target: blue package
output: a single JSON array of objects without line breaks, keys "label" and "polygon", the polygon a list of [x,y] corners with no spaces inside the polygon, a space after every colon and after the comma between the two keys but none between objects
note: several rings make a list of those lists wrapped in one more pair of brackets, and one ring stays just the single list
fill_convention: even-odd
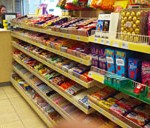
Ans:
[{"label": "blue package", "polygon": [[115,50],[110,49],[106,49],[105,51],[107,64],[107,71],[110,72],[115,73]]},{"label": "blue package", "polygon": [[120,51],[116,51],[116,74],[121,75],[119,76],[127,77],[127,70],[128,72],[127,68],[128,70],[127,63],[127,52]]},{"label": "blue package", "polygon": [[142,62],[138,59],[130,58],[128,60],[128,78],[132,79],[139,82],[141,81],[141,66]]}]

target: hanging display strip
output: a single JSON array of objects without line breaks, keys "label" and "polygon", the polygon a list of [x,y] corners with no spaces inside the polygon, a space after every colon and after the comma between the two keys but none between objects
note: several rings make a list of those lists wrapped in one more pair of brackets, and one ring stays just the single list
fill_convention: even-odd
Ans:
[{"label": "hanging display strip", "polygon": [[88,83],[83,81],[80,79],[74,76],[69,73],[68,73],[57,67],[42,59],[33,54],[18,46],[13,42],[13,46],[24,53],[30,56],[38,61],[39,61],[50,68],[54,70],[67,77],[74,81],[75,81],[81,85],[86,88],[90,88],[95,85],[95,81],[88,82]]},{"label": "hanging display strip", "polygon": [[14,24],[15,26],[16,27],[24,29],[33,31],[43,33],[50,35],[61,37],[74,40],[80,41],[84,42],[89,43],[89,38],[84,36],[75,35],[71,34],[68,34],[60,32],[53,31],[49,29],[43,29],[29,26],[25,25]]},{"label": "hanging display strip", "polygon": [[117,39],[112,39],[98,38],[94,36],[90,36],[92,37],[89,37],[89,41],[97,44],[101,44],[103,45],[110,46],[118,48],[125,49],[133,51],[137,51],[138,52],[150,54],[150,45],[147,45],[143,43],[132,43],[130,42]]},{"label": "hanging display strip", "polygon": [[[57,50],[53,48],[46,46],[41,43],[37,43],[34,41],[26,37],[24,37],[24,35],[13,32],[12,35],[12,37],[14,37],[21,40],[29,43],[43,49],[54,53],[67,58],[71,60],[75,61],[84,65],[90,66],[91,64],[91,59],[85,59],[72,55],[65,52],[63,52],[59,50]],[[88,56],[90,55],[86,55]],[[87,57],[89,58],[91,57]]]},{"label": "hanging display strip", "polygon": [[[38,73],[38,72],[34,70],[25,64],[15,56],[13,56],[13,59],[29,71],[37,77],[46,84],[50,87],[57,92],[66,99],[77,107],[86,114],[89,114],[93,112],[95,110],[90,108],[90,109],[85,108],[82,104],[79,103],[77,99],[79,99],[78,95],[76,96],[72,96],[68,94],[67,93],[62,91],[62,89],[61,89],[55,85],[52,84],[48,81],[42,76],[39,74]],[[95,88],[92,88],[88,91],[94,91],[98,88],[93,89]]]},{"label": "hanging display strip", "polygon": [[[139,83],[127,78],[118,76],[117,74],[113,74],[101,69],[95,67],[91,67],[91,71],[89,73],[89,77],[90,77],[95,80],[103,84],[120,91],[121,92],[122,92],[128,95],[141,101],[145,103],[150,104],[150,101],[148,96],[149,94],[150,87],[147,86],[142,84],[143,83]],[[142,89],[142,85],[145,89],[143,92],[143,93],[136,94],[135,91],[136,87],[138,90],[138,84],[140,88],[140,85]],[[112,75],[112,79],[111,77]]]},{"label": "hanging display strip", "polygon": [[20,73],[19,69],[17,69],[14,65],[13,69],[16,73],[28,83],[41,97],[54,108],[55,108],[55,109],[61,116],[67,120],[71,119],[75,119],[73,117],[63,110],[60,106],[55,103],[54,102],[51,98],[45,95],[42,91],[38,89],[38,87],[34,85],[32,80],[31,80],[25,75],[21,72]]},{"label": "hanging display strip", "polygon": [[134,123],[123,117],[117,115],[116,117],[114,114],[110,113],[110,111],[103,108],[97,105],[93,102],[89,100],[90,106],[97,111],[109,119],[117,124],[123,128],[140,128],[140,126],[138,126]]},{"label": "hanging display strip", "polygon": [[44,112],[41,112],[43,111],[39,109],[41,108],[37,108],[39,107],[35,104],[37,103],[34,103],[34,102],[27,94],[21,87],[19,87],[18,83],[12,78],[11,77],[11,82],[16,89],[28,103],[39,116],[46,124],[47,126],[52,128],[55,124],[53,120],[49,118],[48,117],[45,113],[44,115]]}]

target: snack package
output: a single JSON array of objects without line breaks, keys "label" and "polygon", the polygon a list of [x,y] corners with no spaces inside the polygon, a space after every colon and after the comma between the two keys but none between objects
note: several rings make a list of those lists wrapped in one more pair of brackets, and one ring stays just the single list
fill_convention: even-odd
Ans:
[{"label": "snack package", "polygon": [[148,43],[150,46],[150,11],[148,14],[148,24],[147,22],[148,26],[148,37],[149,35],[148,39]]},{"label": "snack package", "polygon": [[121,76],[126,77],[127,77],[127,53],[125,52],[120,51],[116,51],[116,73]]},{"label": "snack package", "polygon": [[133,98],[131,98],[125,99],[123,98],[115,102],[118,104],[118,105],[123,107],[127,109],[127,110],[131,110],[135,107],[141,104],[141,101],[137,100]]},{"label": "snack package", "polygon": [[128,78],[132,79],[139,82],[141,81],[141,61],[137,59],[131,58],[129,58],[128,61]]},{"label": "snack package", "polygon": [[150,106],[146,104],[141,104],[141,105],[136,107],[135,109],[134,107],[134,111],[139,114],[142,115],[147,118],[150,119]]},{"label": "snack package", "polygon": [[135,9],[128,9],[130,10],[126,10],[122,11],[121,16],[121,32],[122,34],[120,38],[127,41],[137,42],[141,42],[144,43],[144,39],[143,41],[139,36],[132,36],[135,35],[147,35],[147,29],[148,29],[147,25],[148,15],[148,11],[141,10]]},{"label": "snack package", "polygon": [[110,109],[112,111],[118,114],[119,115],[124,115],[129,111],[123,107],[120,106],[116,104],[115,104],[111,106]]},{"label": "snack package", "polygon": [[131,120],[137,124],[141,126],[143,126],[148,122],[148,118],[145,117],[135,112],[132,112],[128,114],[127,113],[126,117]]},{"label": "snack package", "polygon": [[105,49],[103,48],[99,48],[99,66],[98,66],[100,69],[107,70],[106,57],[105,53]]},{"label": "snack package", "polygon": [[144,61],[143,63],[142,61],[142,83],[146,85],[150,86],[150,62],[148,62]]},{"label": "snack package", "polygon": [[145,128],[150,128],[150,122],[143,127]]},{"label": "snack package", "polygon": [[107,67],[107,71],[110,72],[115,73],[116,72],[115,69],[115,50],[110,49],[106,49],[105,53],[106,55]]}]

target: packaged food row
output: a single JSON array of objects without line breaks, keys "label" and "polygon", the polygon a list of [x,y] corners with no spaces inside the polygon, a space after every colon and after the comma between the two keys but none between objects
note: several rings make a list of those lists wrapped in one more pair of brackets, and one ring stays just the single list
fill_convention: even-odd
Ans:
[{"label": "packaged food row", "polygon": [[26,83],[23,79],[18,76],[18,75],[14,73],[13,72],[12,77],[18,84],[18,86],[19,86],[26,91],[26,92],[30,97],[33,101],[34,102],[35,102],[40,109],[47,115],[48,115],[49,118],[55,121],[59,121],[63,118],[56,112],[56,110],[45,101],[33,88],[32,90],[32,87]]},{"label": "packaged food row", "polygon": [[150,62],[146,56],[144,61],[142,57],[138,57],[139,54],[133,54],[133,52],[122,50],[118,50],[110,48],[106,48],[99,45],[94,45],[91,47],[92,57],[92,65],[101,69],[105,70],[109,72],[115,73],[120,76],[129,78],[135,81],[137,81],[149,86],[150,86],[150,66]]},{"label": "packaged food row", "polygon": [[87,44],[77,41],[70,40],[58,37],[52,36],[51,36],[44,34],[28,31],[21,29],[17,29],[19,30],[15,30],[15,33],[19,35],[23,35],[27,38],[34,41],[35,42],[39,43],[40,44],[47,45],[45,46],[50,47],[52,48],[68,54],[69,54],[85,59],[89,60],[91,59],[90,52],[90,46],[91,45]]},{"label": "packaged food row", "polygon": [[31,17],[25,16],[17,18],[12,20],[12,23],[18,24],[24,26],[22,25],[28,26],[40,28],[47,29],[52,29],[50,30],[64,33],[74,34],[82,36],[90,36],[93,29],[94,30],[95,30],[97,21],[97,18],[82,18],[60,17],[49,14],[50,15],[44,15],[37,17]]},{"label": "packaged food row", "polygon": [[30,52],[52,64],[66,72],[70,73],[70,74],[75,76],[75,77],[79,78],[84,81],[87,82],[88,82],[92,81],[93,80],[88,77],[88,73],[90,69],[90,67],[85,66],[81,64],[75,63],[77,62],[72,61],[60,56],[54,54],[44,50],[40,48],[23,42],[24,43],[20,42],[17,44]]},{"label": "packaged food row", "polygon": [[[90,100],[99,106],[103,108],[111,111],[112,115],[119,115],[124,117],[127,118],[140,126],[144,126],[142,127],[147,128],[149,126],[150,118],[150,106],[147,104],[145,104],[140,101],[130,97],[122,93],[117,92],[117,91],[112,89],[108,87],[105,87],[101,89],[90,95],[89,98]],[[109,94],[108,92],[109,89]]]}]

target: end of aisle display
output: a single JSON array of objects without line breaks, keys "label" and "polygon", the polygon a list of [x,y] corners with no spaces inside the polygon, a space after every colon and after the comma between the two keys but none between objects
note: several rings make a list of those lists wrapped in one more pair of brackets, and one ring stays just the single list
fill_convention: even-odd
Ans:
[{"label": "end of aisle display", "polygon": [[[14,19],[12,22],[16,27],[12,33],[13,40],[12,41],[12,45],[15,49],[13,56],[14,61],[13,70],[23,79],[29,83],[31,87],[65,119],[74,119],[73,115],[69,113],[74,108],[83,113],[87,114],[89,117],[96,111],[121,127],[126,128],[147,128],[150,123],[149,104],[150,106],[150,44],[149,29],[150,13],[145,9],[126,9],[117,14],[111,13],[110,14],[100,13],[98,18],[68,17],[61,17],[53,15],[44,15],[33,18],[24,17]],[[64,99],[68,104],[72,104],[72,108],[64,110],[58,103],[59,100],[55,101],[48,97],[35,85],[36,81],[29,79],[27,75],[24,75],[24,70],[26,70],[40,81],[41,81],[50,88],[57,93],[57,97],[61,97],[60,99]],[[15,66],[15,62],[23,68],[22,72],[17,68]],[[92,5],[94,6],[93,0],[92,1]]]}]

